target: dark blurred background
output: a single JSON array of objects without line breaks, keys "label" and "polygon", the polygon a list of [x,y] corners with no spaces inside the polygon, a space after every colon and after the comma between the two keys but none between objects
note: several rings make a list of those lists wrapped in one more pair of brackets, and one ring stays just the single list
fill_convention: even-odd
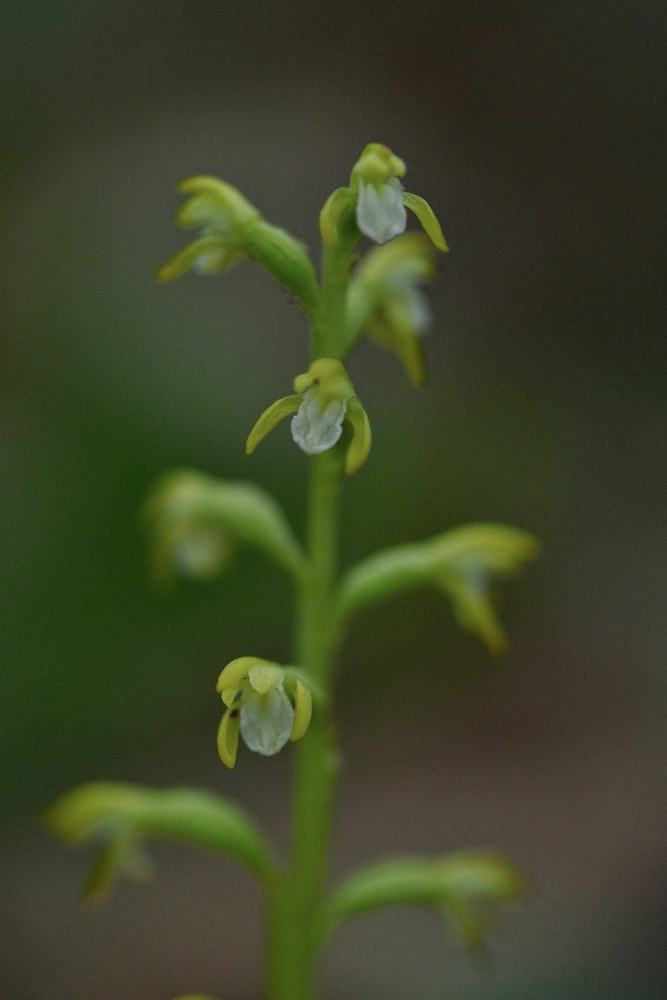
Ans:
[{"label": "dark blurred background", "polygon": [[290,752],[268,761],[243,752],[231,774],[218,761],[213,740],[221,709],[212,687],[223,663],[244,652],[288,660],[290,603],[281,574],[247,551],[221,582],[157,593],[148,584],[139,508],[157,474],[174,466],[193,466],[223,477],[253,479],[274,492],[296,526],[302,519],[306,464],[282,427],[247,460],[244,439],[262,408],[284,393],[307,362],[306,329],[279,288],[247,262],[222,278],[186,277],[167,287],[152,283],[152,271],[186,241],[172,223],[179,177],[212,172],[237,185],[273,220],[316,248],[318,209],[370,140],[386,143],[408,162],[407,188],[430,200],[452,248],[431,291],[430,385],[411,390],[394,358],[364,344],[348,365],[374,426],[374,448],[367,466],[346,487],[343,557],[346,564],[386,543],[416,539],[467,520],[498,520],[531,530],[544,542],[541,562],[503,589],[503,615],[513,641],[509,658],[499,663],[454,626],[448,606],[428,592],[376,609],[355,623],[342,655],[339,688],[343,775],[334,868],[339,873],[380,854],[494,846],[529,870],[540,890],[529,906],[509,913],[485,963],[462,956],[433,914],[397,911],[360,919],[340,933],[324,961],[322,995],[330,1000],[598,1000],[663,997],[667,990],[665,817],[665,356],[658,270],[660,183],[663,177],[665,5],[658,2],[320,2],[3,0],[1,45],[2,317],[3,644],[0,724],[3,850],[0,859],[0,997],[4,1000],[164,1000],[193,989],[231,1000],[260,998],[261,896],[233,863],[158,844],[153,852],[157,877],[146,886],[124,885],[102,908],[81,908],[77,896],[88,858],[50,841],[38,818],[51,799],[77,782],[100,778],[210,787],[239,800],[283,842]]}]

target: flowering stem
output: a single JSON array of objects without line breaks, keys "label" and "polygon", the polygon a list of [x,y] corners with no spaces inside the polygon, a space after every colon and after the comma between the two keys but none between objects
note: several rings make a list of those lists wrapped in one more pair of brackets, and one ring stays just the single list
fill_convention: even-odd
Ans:
[{"label": "flowering stem", "polygon": [[[320,908],[329,848],[332,806],[337,763],[329,707],[325,704],[315,714],[308,733],[296,746],[291,858],[287,871],[274,888],[270,904],[270,1000],[311,1000]],[[313,458],[310,488],[308,534],[308,564],[299,600],[297,627],[297,661],[329,694],[332,662],[336,641],[336,614],[333,593],[336,571],[338,512],[343,469],[343,449],[333,448]]]},{"label": "flowering stem", "polygon": [[[338,632],[337,605],[334,595],[337,564],[339,503],[344,469],[344,450],[340,444],[311,458],[307,531],[307,562],[298,598],[296,630],[296,662],[316,681],[325,694],[325,702],[315,713],[308,732],[296,745],[290,858],[288,868],[271,892],[269,906],[269,1000],[312,1000],[315,961],[330,840],[332,810],[337,761],[330,710],[331,674]],[[346,246],[325,247],[322,264],[322,293],[317,321],[313,323],[313,358],[340,358],[351,256]]]},{"label": "flowering stem", "polygon": [[350,275],[351,257],[345,245],[328,246],[324,244],[322,263],[322,300],[318,319],[313,328],[313,342],[315,358],[324,356],[342,360],[344,352],[343,345],[343,321],[345,309],[345,301]]}]

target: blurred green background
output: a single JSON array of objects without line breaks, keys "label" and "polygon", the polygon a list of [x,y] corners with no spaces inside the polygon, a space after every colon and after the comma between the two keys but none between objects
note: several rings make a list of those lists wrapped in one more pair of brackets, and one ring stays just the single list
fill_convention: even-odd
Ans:
[{"label": "blurred green background", "polygon": [[28,0],[1,3],[2,315],[3,644],[1,718],[0,995],[3,1000],[164,1000],[193,989],[231,1000],[260,997],[261,900],[242,872],[224,861],[157,845],[155,879],[146,886],[125,886],[102,908],[81,909],[76,897],[87,859],[50,842],[38,825],[50,799],[79,781],[105,777],[161,784],[191,783],[234,796],[284,840],[289,752],[267,762],[245,753],[232,774],[218,762],[213,741],[221,707],[212,687],[223,663],[243,652],[289,659],[289,596],[281,575],[246,551],[220,583],[155,593],[148,584],[139,509],[156,475],[176,465],[259,482],[277,495],[296,526],[302,517],[305,462],[282,427],[248,460],[242,444],[256,417],[307,364],[305,327],[283,293],[256,266],[244,264],[224,277],[155,285],[151,272],[185,242],[172,222],[179,177],[212,172],[239,186],[270,218],[316,248],[318,209],[370,140],[386,143],[408,163],[407,188],[430,200],[452,248],[431,291],[435,325],[426,345],[432,377],[426,390],[412,391],[394,359],[364,344],[348,367],[374,426],[372,458],[346,489],[343,556],[346,563],[384,544],[419,538],[466,520],[501,520],[537,533],[545,546],[540,563],[502,593],[513,650],[501,664],[456,628],[438,597],[422,593],[368,613],[354,625],[342,657],[339,690],[344,767],[334,868],[337,873],[384,852],[496,847],[524,865],[540,887],[534,902],[509,914],[484,964],[459,955],[432,914],[394,912],[361,919],[341,932],[324,962],[322,995],[331,1000],[559,1000],[659,998],[667,992],[665,818],[665,352],[659,276],[659,192],[664,171],[664,4],[657,2],[325,2]]}]

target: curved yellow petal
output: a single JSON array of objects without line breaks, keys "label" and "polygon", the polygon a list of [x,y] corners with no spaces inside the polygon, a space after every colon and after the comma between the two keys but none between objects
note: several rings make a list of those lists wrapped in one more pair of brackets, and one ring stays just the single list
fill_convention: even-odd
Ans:
[{"label": "curved yellow petal", "polygon": [[281,421],[287,416],[295,414],[298,410],[302,401],[302,395],[291,395],[278,400],[265,410],[259,418],[249,434],[246,444],[246,454],[250,455],[265,436]]},{"label": "curved yellow petal", "polygon": [[407,192],[403,192],[403,204],[416,215],[423,228],[431,240],[434,246],[440,251],[445,252],[449,250],[439,223],[433,211],[426,201],[421,197]]},{"label": "curved yellow petal", "polygon": [[216,686],[216,691],[222,694],[226,704],[232,704],[225,697],[225,693],[231,691],[235,694],[236,690],[239,686],[242,680],[247,677],[251,668],[267,662],[263,659],[251,656],[243,656],[235,659],[229,662],[223,669],[219,676]]},{"label": "curved yellow petal", "polygon": [[350,423],[352,430],[352,438],[346,452],[345,461],[345,473],[349,475],[357,471],[365,462],[370,451],[372,438],[370,424],[366,412],[356,397],[348,401],[346,419]]},{"label": "curved yellow petal", "polygon": [[240,726],[240,708],[236,707],[227,710],[223,716],[217,734],[217,748],[221,760],[230,770],[235,765],[238,746]]},{"label": "curved yellow petal", "polygon": [[291,741],[299,740],[306,732],[309,726],[312,715],[312,696],[310,691],[303,682],[297,678],[295,692],[295,709],[294,720],[290,736]]}]

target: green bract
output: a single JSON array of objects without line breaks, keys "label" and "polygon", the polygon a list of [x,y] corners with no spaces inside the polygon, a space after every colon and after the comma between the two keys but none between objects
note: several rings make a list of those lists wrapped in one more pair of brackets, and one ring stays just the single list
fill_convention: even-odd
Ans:
[{"label": "green bract", "polygon": [[152,790],[129,784],[100,782],[82,786],[62,796],[46,812],[44,819],[52,831],[69,843],[76,844],[98,839],[103,843],[100,859],[93,867],[85,891],[91,898],[105,895],[116,876],[136,873],[137,848],[146,837],[170,838],[192,843],[215,851],[229,853],[245,863],[263,882],[273,876],[274,866],[270,854],[254,824],[239,807],[214,795],[192,789]]},{"label": "green bract", "polygon": [[256,208],[247,201],[236,188],[214,177],[198,176],[182,181],[177,188],[191,197],[177,213],[176,222],[185,227],[201,227],[202,236],[182,250],[156,272],[157,280],[169,280],[179,276],[195,265],[204,273],[212,273],[227,269],[244,256],[263,265],[273,276],[291,292],[307,314],[313,315],[317,308],[319,296],[316,274],[305,247],[286,231],[267,222]]},{"label": "green bract", "polygon": [[538,543],[530,534],[507,526],[491,524],[474,524],[460,527],[423,542],[397,546],[370,557],[351,569],[342,579],[340,589],[340,610],[343,618],[367,604],[379,601],[405,589],[427,585],[435,585],[451,597],[460,625],[479,636],[494,654],[506,653],[507,641],[494,611],[491,587],[492,579],[512,576],[538,554]]},{"label": "green bract", "polygon": [[527,878],[516,865],[490,851],[466,851],[434,859],[411,857],[391,859],[368,867],[353,875],[335,891],[325,911],[322,934],[327,935],[345,919],[363,912],[393,905],[422,905],[436,908],[449,920],[463,943],[469,946],[481,945],[498,908],[505,903],[522,900],[529,894],[531,887]]},{"label": "green bract", "polygon": [[212,577],[225,567],[235,544],[243,543],[255,546],[297,576],[302,570],[304,558],[301,547],[294,537],[282,512],[271,496],[255,484],[224,482],[191,470],[179,470],[168,474],[159,481],[145,506],[145,516],[150,529],[152,542],[150,555],[153,574],[157,582],[167,582],[176,574],[204,579]]}]

